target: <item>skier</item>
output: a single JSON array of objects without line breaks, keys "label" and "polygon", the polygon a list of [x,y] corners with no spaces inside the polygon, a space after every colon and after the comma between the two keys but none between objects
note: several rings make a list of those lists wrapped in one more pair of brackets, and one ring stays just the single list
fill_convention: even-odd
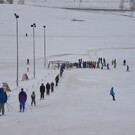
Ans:
[{"label": "skier", "polygon": [[33,92],[31,95],[31,100],[32,98],[31,105],[32,106],[34,102],[35,107],[36,105],[35,99],[36,95],[34,91]]},{"label": "skier", "polygon": [[110,95],[113,97],[113,101],[115,101],[115,94],[113,88],[114,90],[113,86],[110,90]]},{"label": "skier", "polygon": [[[7,101],[7,95],[3,88],[0,88],[0,114],[1,112],[2,109],[2,114],[3,116],[5,111],[4,110],[4,106]],[[0,115],[0,116],[1,116],[2,115]]]},{"label": "skier", "polygon": [[51,92],[55,91],[54,90],[54,83],[52,81],[51,86]]},{"label": "skier", "polygon": [[46,88],[46,95],[49,95],[50,93],[50,85],[47,81]]},{"label": "skier", "polygon": [[24,92],[23,88],[21,88],[21,92],[19,94],[18,99],[19,97],[20,107],[20,112],[21,112],[23,108],[23,113],[25,109],[25,103],[27,99],[27,95],[25,91]]},{"label": "skier", "polygon": [[40,100],[43,99],[44,99],[45,87],[43,83],[42,83],[40,87],[40,91],[41,95],[40,96]]}]

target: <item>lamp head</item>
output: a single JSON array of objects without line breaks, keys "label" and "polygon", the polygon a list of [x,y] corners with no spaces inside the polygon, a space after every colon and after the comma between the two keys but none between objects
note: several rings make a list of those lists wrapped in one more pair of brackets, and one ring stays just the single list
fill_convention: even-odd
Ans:
[{"label": "lamp head", "polygon": [[18,16],[15,12],[14,14],[16,18],[19,18],[19,14]]}]

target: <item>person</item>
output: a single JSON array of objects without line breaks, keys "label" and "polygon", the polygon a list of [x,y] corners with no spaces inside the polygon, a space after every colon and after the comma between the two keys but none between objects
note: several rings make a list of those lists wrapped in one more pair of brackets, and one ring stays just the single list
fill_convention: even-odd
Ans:
[{"label": "person", "polygon": [[30,60],[28,58],[27,61],[27,65],[30,64]]},{"label": "person", "polygon": [[113,101],[115,101],[115,95],[113,86],[110,90],[110,94],[113,98]]},{"label": "person", "polygon": [[49,95],[50,93],[50,85],[47,81],[46,88],[46,95]]},{"label": "person", "polygon": [[51,82],[51,92],[55,91],[54,90],[54,84],[55,83]]},{"label": "person", "polygon": [[123,63],[123,65],[126,65],[126,60],[124,58]]},{"label": "person", "polygon": [[55,79],[56,83],[56,86],[58,86],[59,78],[59,74],[58,74]]},{"label": "person", "polygon": [[36,104],[35,99],[36,95],[34,91],[33,91],[31,95],[31,99],[32,99],[31,103],[31,107],[33,104],[33,102],[36,107]]},{"label": "person", "polygon": [[27,99],[27,95],[25,91],[24,92],[23,88],[21,88],[21,93],[20,91],[19,95],[18,99],[19,97],[20,107],[20,112],[21,112],[23,108],[23,113],[25,109],[25,104]]},{"label": "person", "polygon": [[127,70],[125,71],[129,71],[129,66],[127,64]]},{"label": "person", "polygon": [[44,99],[45,87],[43,83],[42,83],[40,87],[40,91],[41,95],[40,96],[40,100],[43,99]]},{"label": "person", "polygon": [[[5,112],[4,106],[7,101],[7,95],[3,88],[0,88],[0,114],[1,112],[2,110],[2,114],[3,116]],[[0,116],[1,116],[1,115],[0,115]]]},{"label": "person", "polygon": [[109,63],[107,63],[107,68],[109,71]]}]

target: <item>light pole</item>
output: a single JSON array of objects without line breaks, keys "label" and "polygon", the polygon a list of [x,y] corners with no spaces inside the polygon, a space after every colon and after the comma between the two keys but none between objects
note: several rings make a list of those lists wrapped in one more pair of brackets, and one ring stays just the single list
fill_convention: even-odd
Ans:
[{"label": "light pole", "polygon": [[34,23],[30,26],[33,27],[33,58],[34,68],[33,73],[35,79],[35,33],[34,29],[36,26],[36,24]]},{"label": "light pole", "polygon": [[17,73],[16,84],[18,88],[19,80],[18,81],[19,74],[18,76],[19,70],[18,72],[19,68],[18,55],[18,22],[19,14],[18,16],[15,12],[14,14],[16,19],[16,34],[17,48]]},{"label": "light pole", "polygon": [[46,67],[46,39],[45,41],[46,37],[45,36],[46,36],[45,34],[45,30],[46,26],[43,26],[44,30],[44,68]]}]

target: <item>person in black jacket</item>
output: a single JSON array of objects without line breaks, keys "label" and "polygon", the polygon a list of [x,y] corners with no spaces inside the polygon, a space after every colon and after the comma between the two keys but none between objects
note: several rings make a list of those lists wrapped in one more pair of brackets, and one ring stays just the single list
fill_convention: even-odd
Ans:
[{"label": "person in black jacket", "polygon": [[50,84],[48,82],[46,85],[46,95],[49,95],[50,93]]},{"label": "person in black jacket", "polygon": [[42,83],[40,87],[40,91],[41,95],[40,96],[40,100],[43,99],[44,99],[45,87],[43,83]]}]

